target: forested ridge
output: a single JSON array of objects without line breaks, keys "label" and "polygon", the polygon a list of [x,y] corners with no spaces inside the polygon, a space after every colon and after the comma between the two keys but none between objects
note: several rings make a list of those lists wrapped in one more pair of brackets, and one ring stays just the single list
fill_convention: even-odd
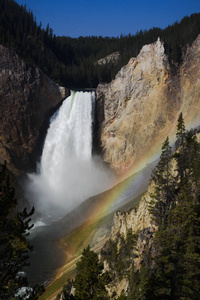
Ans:
[{"label": "forested ridge", "polygon": [[[172,300],[196,300],[200,299],[200,287],[199,283],[200,265],[200,151],[200,144],[199,140],[200,134],[198,130],[186,130],[182,113],[181,112],[178,119],[175,149],[173,153],[168,136],[162,145],[162,151],[159,162],[152,172],[151,181],[151,200],[149,207],[152,217],[152,221],[157,230],[152,235],[152,242],[145,242],[145,235],[148,231],[148,228],[134,234],[130,228],[125,236],[117,235],[115,240],[109,239],[101,250],[101,260],[107,263],[106,273],[102,272],[102,265],[96,261],[96,266],[88,267],[88,260],[96,255],[88,248],[83,251],[83,255],[81,259],[77,264],[75,280],[65,285],[62,293],[58,295],[57,299],[86,299],[85,296],[87,292],[87,299],[99,299],[136,300],[161,300],[165,299]],[[109,284],[115,282],[117,288],[122,279],[126,279],[128,283],[128,289],[122,292],[119,297],[115,291],[109,297],[105,290],[105,284],[109,289]],[[139,252],[137,245],[138,236],[142,233],[145,247],[143,251]],[[82,287],[79,283],[81,277],[81,282],[86,281],[92,285],[88,288],[87,283]],[[102,278],[104,273],[105,278],[101,287],[96,288]],[[73,285],[76,292],[72,295],[70,292]]]},{"label": "forested ridge", "polygon": [[[149,30],[139,31],[134,35],[121,36],[117,37],[102,37],[93,36],[74,38],[69,37],[66,28],[66,36],[59,37],[55,35],[49,25],[44,30],[41,23],[37,24],[32,12],[27,10],[25,6],[20,6],[13,0],[2,0],[0,3],[0,43],[5,46],[16,51],[20,57],[24,58],[30,65],[37,65],[51,78],[60,84],[72,88],[96,87],[99,82],[107,82],[111,81],[119,70],[129,61],[130,57],[136,57],[140,51],[143,45],[151,43],[156,41],[159,36],[165,43],[165,49],[171,63],[176,65],[181,63],[185,52],[200,32],[200,14],[193,14],[189,17],[187,16],[182,19],[180,23],[176,22],[172,25],[163,30],[158,28],[153,28]],[[119,60],[115,62],[111,62],[104,65],[100,65],[95,62],[99,59],[104,57],[116,51],[120,53]]]},{"label": "forested ridge", "polygon": [[[152,215],[152,219],[157,228],[151,245],[146,244],[146,248],[143,252],[139,254],[136,246],[137,236],[128,232],[126,239],[119,237],[116,242],[108,241],[107,245],[102,251],[102,257],[109,262],[112,277],[120,279],[124,277],[129,280],[129,288],[127,294],[123,293],[116,299],[136,299],[153,300],[168,299],[172,300],[177,299],[200,299],[200,288],[199,284],[200,264],[200,157],[200,144],[197,138],[200,133],[196,130],[186,131],[182,112],[178,119],[175,148],[174,154],[167,137],[163,144],[160,159],[151,176],[151,184],[153,187],[149,209]],[[135,263],[139,257],[140,262],[139,267]],[[117,249],[117,243],[121,245]]]}]

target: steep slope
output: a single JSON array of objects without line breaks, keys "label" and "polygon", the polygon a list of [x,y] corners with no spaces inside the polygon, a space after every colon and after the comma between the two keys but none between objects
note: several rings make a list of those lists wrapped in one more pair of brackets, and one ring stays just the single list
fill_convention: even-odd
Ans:
[{"label": "steep slope", "polygon": [[200,72],[198,67],[200,58],[200,35],[196,40],[188,51],[183,63],[180,69],[170,65],[164,50],[164,45],[159,39],[154,43],[143,47],[137,58],[132,58],[129,62],[116,76],[115,80],[108,84],[99,84],[97,88],[97,106],[99,110],[99,119],[100,127],[99,136],[103,153],[103,159],[107,163],[118,173],[122,173],[131,168],[139,168],[143,162],[156,154],[167,134],[174,137],[177,116],[181,110],[187,126],[197,125],[199,120],[200,99],[199,95],[200,91],[200,81],[199,83]]},{"label": "steep slope", "polygon": [[[151,247],[153,240],[154,235],[157,228],[152,220],[152,217],[149,211],[149,205],[151,200],[151,193],[154,187],[150,185],[147,191],[141,199],[139,203],[138,207],[125,212],[117,211],[114,216],[113,220],[113,224],[110,235],[103,247],[102,246],[101,252],[102,254],[106,252],[110,253],[110,240],[113,243],[117,243],[118,252],[122,243],[122,239],[126,239],[130,230],[134,234],[138,234],[137,241],[137,247],[138,251],[137,253],[138,257],[135,261],[135,264],[139,267],[141,260],[141,256],[144,250]],[[115,269],[111,284],[108,285],[108,288],[110,299],[116,299],[112,295],[120,296],[123,289],[126,294],[129,284],[129,279],[125,276],[120,277]],[[112,271],[109,265],[109,260],[104,260],[104,269],[112,273]],[[104,259],[104,255],[101,255]],[[116,270],[118,268],[115,266]]]},{"label": "steep slope", "polygon": [[13,52],[2,46],[0,46],[0,104],[1,108],[0,113],[0,162],[7,161],[9,169],[18,174],[21,172],[29,170],[34,167],[38,150],[41,145],[46,130],[45,125],[48,121],[49,117],[58,104],[65,98],[66,94],[65,89],[60,87],[51,80],[38,68],[30,67]]},{"label": "steep slope", "polygon": [[200,61],[200,34],[197,39],[194,41],[193,45],[189,48],[187,53],[183,64],[180,70],[180,82],[181,104],[181,109],[180,109],[183,113],[184,118],[185,122],[188,127],[192,127],[200,125],[200,67],[199,69]]},{"label": "steep slope", "polygon": [[[162,150],[162,154],[160,160],[153,173],[152,179],[147,191],[140,201],[138,207],[125,212],[116,212],[114,216],[114,223],[108,240],[103,247],[101,251],[101,257],[104,261],[104,268],[112,273],[112,282],[108,287],[111,299],[116,299],[113,295],[119,296],[123,290],[129,297],[126,299],[148,299],[149,292],[163,294],[173,295],[175,289],[178,296],[180,292],[179,287],[184,297],[190,292],[189,299],[199,298],[200,293],[198,275],[199,277],[199,265],[195,259],[199,259],[199,182],[200,178],[199,165],[199,160],[200,154],[199,149],[200,133],[197,131],[191,140],[191,135],[194,131],[187,132],[184,129],[183,132],[177,130],[177,142],[180,142],[178,150],[172,156],[166,143]],[[137,292],[143,289],[147,291],[145,298],[138,296]],[[135,247],[130,248],[131,244],[130,234],[135,236]],[[184,289],[186,272],[189,279],[186,284],[188,288]],[[185,165],[180,164],[180,157],[185,158]],[[163,299],[168,297],[157,296],[150,299]],[[183,270],[182,266],[187,260],[187,268]],[[131,271],[130,264],[132,264],[134,271]],[[180,137],[184,139],[181,146]],[[193,284],[197,279],[197,287]],[[185,147],[185,152],[182,151],[181,147]],[[182,170],[186,171],[182,177]],[[139,281],[143,283],[137,287]],[[171,296],[170,299],[174,299],[177,297]],[[184,278],[181,285],[179,280],[181,280]],[[168,159],[164,161],[163,156],[165,160],[168,154]],[[185,274],[181,279],[182,273]],[[197,268],[196,273],[193,271]],[[124,268],[124,272],[120,271]],[[159,280],[163,276],[164,279]],[[192,238],[187,238],[191,235]],[[134,279],[136,282],[134,286]]]}]

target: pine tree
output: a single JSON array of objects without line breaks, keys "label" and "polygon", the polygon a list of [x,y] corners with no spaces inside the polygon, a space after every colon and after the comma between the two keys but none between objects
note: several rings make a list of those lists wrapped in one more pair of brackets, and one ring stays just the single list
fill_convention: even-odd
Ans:
[{"label": "pine tree", "polygon": [[175,158],[177,163],[177,168],[178,174],[177,181],[180,181],[180,185],[183,185],[184,183],[184,179],[186,179],[186,137],[186,131],[184,122],[183,115],[184,114],[180,113],[178,120],[176,136],[176,151],[174,155]]},{"label": "pine tree", "polygon": [[158,254],[154,260],[154,268],[153,272],[155,276],[154,288],[158,297],[157,299],[200,299],[200,287],[198,283],[199,278],[200,266],[200,223],[198,210],[192,191],[191,184],[189,183],[184,185],[178,195],[176,205],[170,210],[166,229],[156,233],[154,244],[155,249]]},{"label": "pine tree", "polygon": [[150,210],[152,214],[157,225],[164,226],[167,216],[173,200],[174,186],[174,179],[172,173],[172,162],[171,164],[172,152],[171,147],[169,144],[169,138],[167,137],[162,147],[162,151],[159,162],[155,168],[152,172],[151,180],[154,182],[154,191],[151,195],[153,200],[150,205]]},{"label": "pine tree", "polygon": [[[11,178],[5,164],[0,166],[0,299],[10,299],[15,296],[21,287],[27,286],[28,282],[26,276],[22,276],[20,275],[23,268],[28,265],[27,261],[32,247],[26,238],[33,225],[30,225],[31,217],[34,212],[34,208],[29,212],[25,209],[21,212],[14,213],[17,203],[15,196],[15,191],[11,183]],[[28,299],[37,299],[42,290],[39,288],[32,289],[30,293],[31,297]]]},{"label": "pine tree", "polygon": [[77,263],[76,270],[76,275],[74,283],[75,291],[75,299],[98,299],[96,298],[104,299],[108,299],[108,295],[106,290],[105,285],[109,283],[110,279],[108,272],[102,273],[103,269],[103,264],[99,262],[97,254],[93,251],[91,251],[89,246],[83,250],[81,260]]},{"label": "pine tree", "polygon": [[[149,267],[150,278],[154,279],[152,283],[152,292],[154,295],[154,299],[200,299],[200,288],[198,282],[200,271],[200,223],[199,196],[198,189],[194,188],[199,181],[200,175],[199,169],[197,165],[199,161],[199,145],[196,139],[195,131],[186,132],[182,115],[180,114],[177,127],[177,139],[176,144],[177,148],[175,156],[177,164],[177,180],[176,189],[173,190],[173,201],[167,213],[166,218],[165,226],[160,226],[154,238],[154,252],[156,254],[153,260],[152,268]],[[156,178],[160,179],[159,172],[160,168],[157,168]],[[149,290],[149,284],[147,284],[144,291]],[[142,292],[141,283],[140,279],[140,289]],[[154,180],[158,184],[160,180]]]}]

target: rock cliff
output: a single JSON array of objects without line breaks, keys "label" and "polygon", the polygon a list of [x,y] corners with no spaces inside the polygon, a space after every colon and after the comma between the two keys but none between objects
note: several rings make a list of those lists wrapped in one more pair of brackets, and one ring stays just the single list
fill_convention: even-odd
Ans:
[{"label": "rock cliff", "polygon": [[152,199],[151,199],[150,195],[152,191],[151,190],[151,186],[150,186],[147,193],[141,198],[138,208],[133,209],[128,212],[121,212],[119,211],[115,213],[114,218],[114,224],[112,228],[110,237],[113,241],[119,235],[125,237],[127,236],[127,233],[130,228],[134,233],[138,232],[143,229],[152,226],[152,222],[150,213],[149,212],[149,204]]},{"label": "rock cliff", "polygon": [[[142,253],[147,250],[151,251],[152,246],[153,242],[153,238],[157,228],[152,220],[151,215],[149,211],[149,204],[152,199],[151,194],[154,188],[152,183],[145,194],[141,199],[139,204],[137,208],[131,209],[130,211],[124,212],[117,211],[114,216],[114,223],[112,227],[111,232],[108,238],[101,251],[106,251],[109,244],[108,240],[115,242],[117,241],[117,246],[118,252],[121,245],[121,239],[127,239],[128,231],[131,229],[133,234],[137,234],[137,240],[136,244],[137,250],[137,257],[134,261],[136,268],[140,268]],[[109,266],[109,262],[105,260],[104,263],[104,269],[112,273],[114,278],[108,286],[108,290],[110,298],[114,300],[113,295],[117,295],[119,297],[122,291],[127,292],[129,287],[129,280],[124,276],[121,277],[117,275],[116,271],[113,275],[113,270]]]},{"label": "rock cliff", "polygon": [[7,161],[9,169],[17,175],[24,171],[28,171],[34,168],[38,151],[42,144],[45,134],[49,117],[57,106],[66,96],[66,92],[65,88],[60,87],[51,80],[38,68],[29,66],[12,51],[0,45],[0,104],[1,108],[0,113],[0,162]]},{"label": "rock cliff", "polygon": [[97,107],[99,111],[100,119],[100,125],[99,136],[103,153],[103,160],[110,165],[112,169],[121,174],[131,168],[138,168],[144,159],[152,157],[161,146],[167,135],[174,136],[176,127],[177,116],[182,110],[186,125],[191,126],[199,124],[200,98],[200,72],[199,68],[200,54],[200,36],[199,36],[188,50],[181,68],[175,67],[170,65],[164,50],[164,45],[159,39],[154,43],[143,47],[139,55],[135,58],[130,59],[129,63],[121,69],[114,80],[108,84],[99,84],[96,91],[97,97]]}]

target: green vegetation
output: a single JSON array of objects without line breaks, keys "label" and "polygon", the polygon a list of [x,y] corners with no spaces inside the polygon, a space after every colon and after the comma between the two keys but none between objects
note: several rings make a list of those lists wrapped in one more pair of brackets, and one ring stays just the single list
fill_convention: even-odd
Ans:
[{"label": "green vegetation", "polygon": [[[93,245],[95,235],[98,231],[99,228],[104,228],[105,232],[109,232],[113,224],[113,220],[114,212],[113,212],[108,215],[103,217],[98,215],[99,218],[91,220],[85,223],[74,230],[68,235],[58,242],[59,246],[65,251],[66,255],[66,262],[65,266],[61,270],[62,275],[56,279],[47,287],[45,292],[40,296],[39,300],[44,300],[56,293],[56,291],[58,295],[58,291],[63,289],[66,290],[66,283],[70,280],[74,278],[76,273],[76,261],[80,259],[80,256],[84,248],[86,248],[88,244]],[[129,211],[129,210],[138,206],[140,200],[144,193],[143,193],[132,199],[127,203],[120,208],[124,211]],[[120,189],[122,183],[118,185]],[[102,194],[104,194],[104,198],[106,196],[106,192]]]},{"label": "green vegetation", "polygon": [[[101,252],[102,259],[107,261],[112,275],[112,279],[115,279],[117,276],[120,281],[124,278],[122,277],[127,277],[130,267],[133,263],[134,259],[137,255],[135,250],[137,249],[135,248],[136,242],[136,235],[132,233],[131,229],[128,230],[126,238],[123,237],[119,235],[114,241],[110,239],[107,241],[104,247]],[[117,246],[120,245],[119,247]]]},{"label": "green vegetation", "polygon": [[87,248],[87,245],[92,243],[95,233],[103,226],[110,230],[112,225],[114,212],[113,213],[105,217],[98,219],[94,219],[87,222],[80,226],[74,230],[68,235],[58,242],[59,246],[65,251],[66,255],[66,263],[62,270],[62,276],[54,280],[47,288],[45,292],[39,299],[41,300],[46,299],[53,294],[58,294],[58,291],[62,289],[65,291],[66,289],[66,283],[71,279],[75,277],[76,271],[76,262],[80,257],[82,253],[84,248]]},{"label": "green vegetation", "polygon": [[[150,209],[158,229],[154,238],[152,250],[147,249],[143,254],[140,270],[136,270],[132,266],[132,274],[130,282],[130,292],[126,299],[200,299],[200,293],[199,279],[200,269],[200,195],[199,191],[200,173],[200,167],[199,163],[200,155],[200,145],[197,141],[197,132],[193,130],[187,132],[185,129],[182,113],[178,117],[176,148],[175,154],[171,154],[168,137],[164,143],[159,163],[153,172],[152,179],[155,185],[154,192],[152,195],[153,200]],[[173,171],[172,164],[176,166]]]},{"label": "green vegetation", "polygon": [[[65,299],[75,299],[79,300],[83,299],[109,299],[107,291],[105,287],[110,281],[110,277],[108,272],[103,272],[103,263],[99,262],[98,255],[93,251],[91,251],[89,246],[84,249],[81,257],[80,261],[77,262],[76,267],[76,274],[74,282],[67,281],[69,282],[65,285],[62,293]],[[70,292],[71,292],[72,284],[75,289],[74,297]],[[60,299],[60,295],[58,295],[57,299]]]},{"label": "green vegetation", "polygon": [[174,179],[172,173],[172,164],[171,160],[172,152],[171,148],[169,144],[169,138],[167,137],[162,147],[162,153],[160,157],[160,161],[155,168],[152,173],[151,179],[155,184],[154,193],[150,195],[152,199],[151,206],[151,211],[153,214],[154,218],[153,218],[157,225],[164,227],[167,220],[168,215],[171,204],[174,198]]},{"label": "green vegetation", "polygon": [[[55,295],[55,297],[57,296],[58,292],[62,290],[66,290],[66,283],[70,282],[70,286],[71,284],[70,278],[74,277],[74,269],[71,271],[67,272],[62,276],[54,281],[50,286],[48,286],[44,293],[39,297],[39,300],[44,300],[52,297],[52,295]],[[69,288],[68,286],[67,290],[67,292]]]},{"label": "green vegetation", "polygon": [[99,228],[103,227],[106,229],[110,230],[112,226],[114,213],[112,213],[108,215],[107,216],[89,220],[74,230],[69,234],[61,240],[59,242],[59,246],[66,252],[67,256],[67,261],[69,258],[72,259],[82,254],[83,249],[87,247],[87,245],[92,243],[95,233],[97,232]]},{"label": "green vegetation", "polygon": [[[118,299],[154,300],[167,299],[171,300],[194,299],[200,299],[200,293],[199,279],[200,269],[200,190],[199,186],[200,180],[200,143],[196,140],[199,133],[195,130],[186,131],[182,113],[178,117],[176,148],[174,155],[167,136],[163,144],[160,159],[152,174],[151,178],[153,189],[151,196],[152,200],[149,207],[154,223],[158,229],[153,236],[151,244],[147,243],[142,253],[138,252],[136,245],[138,237],[129,230],[125,236],[118,235],[115,240],[109,239],[101,251],[101,258],[108,263],[111,280],[119,283],[123,278],[129,279],[129,288],[126,294],[124,290]],[[85,266],[81,261],[77,263],[79,271],[84,272]],[[97,299],[88,294],[86,299]],[[145,229],[139,239],[145,238]],[[70,296],[70,290],[68,285],[68,296]],[[139,258],[139,263],[135,264],[137,258]],[[76,289],[76,284],[72,282],[71,283]],[[79,295],[75,291],[75,296]]]},{"label": "green vegetation", "polygon": [[[22,272],[24,267],[28,265],[27,261],[32,248],[26,238],[33,225],[30,225],[31,217],[34,212],[34,208],[28,213],[26,209],[21,212],[14,212],[17,204],[15,196],[15,191],[11,184],[11,178],[5,164],[0,166],[0,299],[20,299],[20,296],[16,296],[20,288],[28,286],[27,278]],[[44,290],[40,287],[36,287],[31,290],[27,290],[30,300],[38,299],[38,295]]]},{"label": "green vegetation", "polygon": [[[149,208],[158,229],[155,235],[151,249],[146,249],[141,255],[139,269],[133,264],[137,256],[136,245],[137,237],[129,230],[126,237],[119,236],[117,240],[109,240],[101,253],[103,258],[109,263],[111,278],[120,280],[125,277],[129,279],[129,290],[127,295],[123,292],[119,299],[178,299],[200,299],[200,288],[199,284],[200,262],[200,144],[197,140],[195,130],[186,131],[182,113],[178,119],[177,131],[176,150],[173,155],[168,136],[163,145],[160,161],[152,173],[152,181],[155,187],[151,196],[152,200]],[[13,50],[31,66],[39,66],[44,72],[58,83],[71,88],[96,87],[99,82],[109,82],[131,57],[137,56],[143,45],[154,42],[160,37],[165,46],[165,51],[169,58],[170,63],[175,66],[181,64],[186,51],[200,32],[200,14],[196,14],[186,17],[163,30],[157,28],[138,32],[134,35],[122,36],[114,38],[104,37],[82,37],[75,39],[68,37],[58,37],[53,34],[53,30],[48,25],[46,29],[42,29],[42,24],[38,25],[31,11],[27,11],[25,6],[19,6],[14,0],[0,0],[0,43]],[[27,264],[28,255],[32,248],[26,239],[28,233],[31,228],[30,219],[34,211],[13,213],[16,207],[15,195],[6,166],[0,166],[0,299],[16,298],[16,294],[19,288],[28,284],[26,277],[19,274]],[[75,297],[69,294],[72,282],[68,282],[63,289],[66,299],[107,299],[105,286],[109,281],[108,273],[102,274],[103,267],[96,254],[88,248],[82,249],[91,243],[98,228],[106,222],[110,226],[113,213],[109,216],[86,223],[74,231],[62,241],[62,247],[71,247],[68,254],[76,260],[83,250],[81,259],[77,264],[77,273],[73,284],[75,288]],[[50,285],[49,294],[61,287],[74,272],[74,268]],[[120,58],[117,62],[98,65],[97,60],[116,51],[120,52]],[[34,288],[30,295],[29,299],[37,299],[39,290]],[[135,202],[124,205],[124,210],[134,207]]]},{"label": "green vegetation", "polygon": [[[113,213],[105,217],[97,218],[86,223],[76,229],[62,241],[61,246],[68,249],[69,260],[73,260],[74,265],[51,285],[45,294],[39,299],[46,299],[46,297],[56,293],[64,285],[62,292],[57,298],[62,294],[63,299],[109,299],[105,287],[112,280],[121,280],[126,277],[129,281],[128,295],[124,291],[118,299],[199,299],[200,295],[199,279],[200,265],[200,192],[199,184],[200,180],[200,144],[197,140],[198,131],[194,130],[186,131],[182,113],[178,119],[175,151],[173,155],[168,136],[163,144],[160,159],[152,174],[151,180],[154,187],[151,195],[152,201],[149,208],[153,217],[154,222],[158,229],[154,236],[151,248],[147,247],[142,254],[138,254],[136,246],[137,237],[130,229],[125,237],[119,236],[114,240],[108,240],[101,253],[102,260],[106,260],[109,266],[109,273],[103,273],[103,264],[99,261],[97,255],[86,246],[92,243],[98,228],[105,226],[111,228]],[[26,236],[30,227],[30,217],[34,211],[29,213],[25,211],[14,215],[10,215],[16,205],[13,189],[10,182],[10,177],[5,166],[2,165],[0,175],[1,182],[0,191],[1,217],[0,221],[1,229],[0,241],[1,267],[0,271],[1,281],[1,298],[13,297],[21,286],[27,283],[26,278],[17,275],[27,263],[28,252],[32,249],[26,240]],[[141,195],[124,205],[123,210],[126,211],[138,204]],[[139,255],[140,260],[139,270],[134,263]],[[29,299],[37,299],[38,295],[35,291]],[[77,263],[77,258],[82,252],[82,256]],[[71,295],[72,285],[75,292]],[[75,281],[69,281],[72,277]],[[5,252],[9,254],[4,256]]]},{"label": "green vegetation", "polygon": [[[158,28],[153,28],[149,30],[140,31],[133,35],[114,37],[100,37],[94,36],[74,38],[68,37],[66,31],[66,36],[58,37],[53,34],[53,30],[48,25],[44,30],[41,23],[38,25],[31,11],[27,11],[26,6],[20,6],[13,0],[1,0],[0,5],[0,43],[5,46],[16,51],[18,55],[27,61],[31,65],[37,65],[49,76],[57,82],[65,86],[72,88],[96,87],[99,82],[110,82],[121,68],[129,61],[130,57],[136,57],[140,51],[143,45],[155,42],[159,36],[165,43],[165,50],[172,64],[180,64],[186,51],[200,32],[200,14],[194,14],[189,17],[183,18],[180,23],[176,22],[172,25],[163,30]],[[97,60],[117,51],[120,55],[120,59],[116,63],[111,62],[104,65],[97,65]]]},{"label": "green vegetation", "polygon": [[95,299],[99,297],[103,298],[107,298],[107,292],[105,286],[110,280],[108,272],[102,273],[103,269],[103,264],[99,262],[98,255],[93,251],[91,251],[89,246],[83,250],[81,260],[77,262],[76,271],[76,276],[74,281],[75,293],[75,299]]}]

